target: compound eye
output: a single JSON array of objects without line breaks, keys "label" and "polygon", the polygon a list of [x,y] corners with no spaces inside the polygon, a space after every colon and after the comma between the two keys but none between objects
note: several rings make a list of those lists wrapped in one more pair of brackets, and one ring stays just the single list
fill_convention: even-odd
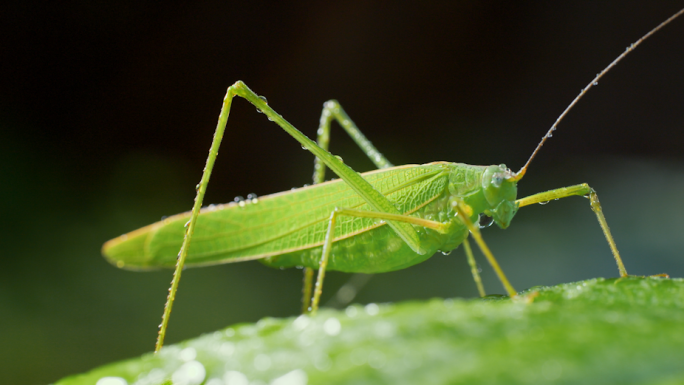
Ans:
[{"label": "compound eye", "polygon": [[494,175],[491,180],[491,184],[497,188],[501,187],[503,181],[503,177],[499,175]]}]

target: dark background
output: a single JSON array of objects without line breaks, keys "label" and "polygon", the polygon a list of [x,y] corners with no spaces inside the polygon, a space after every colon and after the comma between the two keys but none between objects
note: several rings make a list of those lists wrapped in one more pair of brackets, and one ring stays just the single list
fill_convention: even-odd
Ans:
[{"label": "dark background", "polygon": [[[171,272],[135,273],[114,268],[99,255],[103,241],[191,207],[226,87],[239,79],[268,99],[271,106],[310,137],[314,136],[323,101],[335,97],[378,148],[396,165],[446,160],[477,164],[506,164],[517,170],[562,110],[596,74],[635,40],[682,7],[682,1],[540,2],[352,2],[291,5],[286,2],[122,2],[67,2],[38,6],[27,1],[4,6],[0,21],[0,256],[0,310],[2,379],[8,383],[44,383],[112,361],[152,350]],[[684,22],[682,18],[650,39],[601,81],[559,127],[519,185],[520,196],[586,181],[596,188],[629,272],[636,274],[684,275],[684,150]],[[484,234],[516,289],[618,274],[587,200],[576,198],[521,210],[509,230],[487,229]],[[301,272],[294,270],[276,271],[252,262],[189,270],[184,274],[168,338],[169,344],[238,322],[298,314]],[[225,139],[205,202],[218,204],[249,193],[263,195],[310,183],[313,157],[243,100],[235,100]],[[469,297],[477,294],[460,250],[405,270],[376,276],[356,299],[362,303],[454,296]],[[373,166],[337,128],[330,149],[360,172]],[[349,275],[331,273],[323,296],[331,296]],[[491,293],[503,292],[489,267],[483,264],[484,283]]]}]

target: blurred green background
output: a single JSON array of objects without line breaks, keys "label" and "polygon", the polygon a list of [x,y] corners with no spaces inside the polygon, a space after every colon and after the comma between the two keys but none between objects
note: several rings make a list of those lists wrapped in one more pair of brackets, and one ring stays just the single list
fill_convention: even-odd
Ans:
[{"label": "blurred green background", "polygon": [[[446,160],[477,164],[505,164],[518,170],[562,110],[596,74],[636,39],[678,10],[682,2],[515,2],[354,2],[293,5],[286,2],[197,2],[62,2],[50,5],[26,2],[6,6],[0,18],[0,211],[0,251],[4,265],[0,271],[0,364],[4,384],[41,384],[109,362],[151,351],[172,272],[135,273],[114,268],[99,255],[103,241],[191,207],[226,87],[239,79],[267,98],[272,107],[313,138],[323,102],[335,97],[378,148],[396,165]],[[611,73],[573,111],[541,153],[519,185],[520,196],[586,181],[597,190],[629,273],[684,275],[684,112],[684,20],[679,20],[646,42]],[[508,231],[491,228],[483,233],[516,289],[618,274],[588,201],[578,198],[522,209]],[[190,270],[184,274],[167,341],[171,343],[238,322],[250,322],[266,316],[292,316],[299,311],[301,271],[277,271],[252,262]],[[228,202],[236,195],[269,194],[311,182],[313,157],[244,101],[235,102],[226,136],[205,203]],[[405,270],[376,276],[356,298],[361,303],[477,294],[461,250]],[[339,129],[335,131],[330,149],[360,172],[372,167]],[[328,298],[350,276],[332,272],[326,286]],[[486,288],[493,293],[503,292],[489,267],[482,265]]]}]

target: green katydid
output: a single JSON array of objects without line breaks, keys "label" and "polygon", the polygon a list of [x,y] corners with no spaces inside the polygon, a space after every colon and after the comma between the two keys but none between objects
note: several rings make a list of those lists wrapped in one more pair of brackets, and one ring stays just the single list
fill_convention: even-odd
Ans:
[{"label": "green katydid", "polygon": [[[351,272],[376,273],[402,269],[423,261],[439,250],[448,252],[463,243],[469,262],[473,259],[467,239],[470,234],[492,266],[508,294],[513,298],[516,293],[480,235],[478,223],[481,214],[489,216],[502,228],[506,228],[520,207],[575,195],[588,197],[623,277],[627,273],[605,219],[595,191],[586,184],[556,189],[516,200],[517,182],[524,176],[531,161],[570,109],[600,78],[641,42],[684,12],[684,8],[633,44],[590,82],[560,116],[542,139],[520,172],[511,172],[505,165],[481,166],[442,162],[393,167],[362,134],[336,101],[325,102],[316,144],[272,109],[265,100],[239,81],[229,87],[225,97],[214,137],[192,211],[167,218],[109,241],[103,247],[104,256],[118,267],[140,270],[176,266],[157,341],[156,352],[162,347],[172,307],[183,267],[201,266],[257,259],[271,267],[305,267],[305,309],[315,312],[319,303],[326,269]],[[235,96],[243,97],[316,156],[314,185],[294,190],[232,203],[201,208],[203,199],[228,119],[232,101]],[[379,169],[360,175],[327,151],[332,119],[337,120]],[[342,179],[322,183],[325,167],[329,168]],[[318,277],[311,295],[313,269],[318,269]],[[477,269],[472,270],[482,294]]]}]

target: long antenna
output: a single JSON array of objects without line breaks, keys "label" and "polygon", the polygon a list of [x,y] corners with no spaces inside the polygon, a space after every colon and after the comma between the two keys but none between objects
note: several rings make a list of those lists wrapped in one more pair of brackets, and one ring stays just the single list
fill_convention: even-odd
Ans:
[{"label": "long antenna", "polygon": [[684,8],[660,24],[631,45],[619,56],[596,76],[588,85],[581,90],[581,91],[557,119],[555,122],[543,137],[538,145],[524,166],[511,178],[514,182],[522,179],[529,165],[544,144],[552,135],[559,123],[584,95],[587,91],[597,84],[600,79],[619,62],[645,40],[679,16],[684,13]]}]

